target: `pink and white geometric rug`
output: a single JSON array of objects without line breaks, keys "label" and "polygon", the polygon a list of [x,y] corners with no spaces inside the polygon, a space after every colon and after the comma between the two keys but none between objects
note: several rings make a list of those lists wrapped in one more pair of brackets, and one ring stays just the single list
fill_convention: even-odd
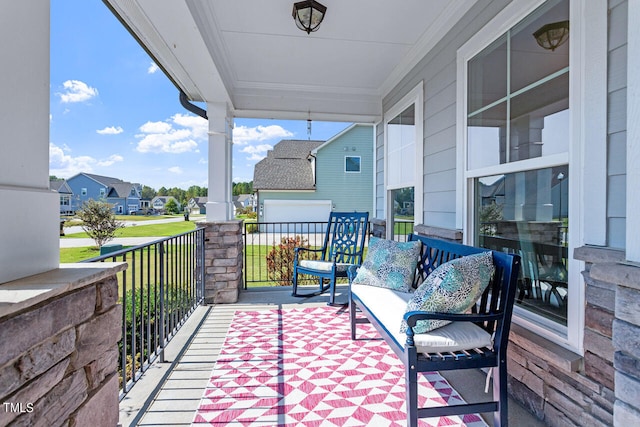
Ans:
[{"label": "pink and white geometric rug", "polygon": [[[358,340],[351,341],[348,314],[347,310],[328,307],[315,308],[236,312],[220,354],[191,426],[375,426],[406,426],[404,372],[403,365],[370,325],[358,325]],[[462,403],[462,399],[438,373],[431,373],[419,378],[420,406]],[[463,417],[445,417],[419,420],[421,426],[453,426],[486,427],[484,421],[477,415],[467,415]]]}]

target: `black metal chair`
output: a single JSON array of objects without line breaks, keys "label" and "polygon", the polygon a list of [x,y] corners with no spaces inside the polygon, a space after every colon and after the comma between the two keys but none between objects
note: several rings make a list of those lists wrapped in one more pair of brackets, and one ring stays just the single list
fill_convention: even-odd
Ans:
[{"label": "black metal chair", "polygon": [[[332,212],[328,221],[322,248],[316,249],[301,247],[295,247],[294,265],[292,282],[293,288],[292,295],[296,297],[306,297],[319,295],[330,290],[329,305],[335,305],[335,286],[337,277],[347,277],[347,270],[349,266],[362,264],[363,253],[368,224],[368,212]],[[316,292],[298,293],[298,277],[301,274],[318,277],[319,288]],[[304,254],[315,254],[316,259],[306,259]]]}]

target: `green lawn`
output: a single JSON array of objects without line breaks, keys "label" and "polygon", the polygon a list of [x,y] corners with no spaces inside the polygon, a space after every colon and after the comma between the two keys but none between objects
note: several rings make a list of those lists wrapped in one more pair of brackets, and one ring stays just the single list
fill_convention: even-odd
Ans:
[{"label": "green lawn", "polygon": [[60,263],[73,263],[82,261],[88,259],[101,255],[98,249],[94,247],[77,247],[75,248],[60,248]]},{"label": "green lawn", "polygon": [[[178,222],[132,226],[126,227],[117,231],[116,237],[167,237],[183,233],[195,229],[195,223],[188,221],[182,221]],[[60,248],[60,263],[73,263],[92,258],[100,255],[99,250],[93,246],[89,247]],[[66,239],[81,238],[88,238],[87,234],[83,232],[68,235],[61,237]]]},{"label": "green lawn", "polygon": [[[195,229],[195,223],[190,221],[181,221],[179,222],[174,222],[157,224],[141,225],[130,226],[120,229],[116,232],[116,237],[166,237],[178,234]],[[86,233],[82,232],[80,233],[68,234],[60,238],[84,238],[89,237]]]}]

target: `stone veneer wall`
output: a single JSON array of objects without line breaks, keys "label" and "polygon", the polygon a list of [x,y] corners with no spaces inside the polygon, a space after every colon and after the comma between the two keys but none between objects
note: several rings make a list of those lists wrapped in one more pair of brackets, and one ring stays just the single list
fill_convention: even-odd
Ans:
[{"label": "stone veneer wall", "polygon": [[125,269],[127,264],[111,263],[104,265],[72,264],[59,269],[0,285],[0,408],[0,426],[111,426],[117,426],[119,413],[118,342],[121,338],[122,308],[118,303],[118,286],[116,273]]},{"label": "stone veneer wall", "polygon": [[204,293],[205,303],[237,303],[239,293],[243,285],[243,254],[242,221],[235,221],[211,222],[198,223],[205,228],[205,288]]},{"label": "stone veneer wall", "polygon": [[[625,263],[624,252],[597,248],[585,247],[576,250],[575,257],[586,262],[586,268],[583,273],[587,287],[587,317],[585,333],[585,361],[591,363],[594,369],[586,373],[591,376],[597,375],[597,371],[601,371],[602,381],[614,389],[614,396],[609,397],[613,404],[613,419],[609,425],[622,426],[640,426],[640,265]],[[606,347],[606,354],[593,354],[586,344],[596,339],[588,340],[589,335],[594,335],[604,342],[597,347]],[[597,305],[601,300],[606,303]]]}]

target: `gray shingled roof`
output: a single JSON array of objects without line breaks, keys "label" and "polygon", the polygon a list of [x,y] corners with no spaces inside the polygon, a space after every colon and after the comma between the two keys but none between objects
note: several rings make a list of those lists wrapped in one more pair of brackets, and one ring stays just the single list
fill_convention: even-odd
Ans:
[{"label": "gray shingled roof", "polygon": [[282,140],[274,146],[273,150],[269,151],[266,158],[263,159],[255,165],[254,169],[253,190],[314,190],[314,180],[312,167],[311,163],[308,159],[311,151],[324,143],[324,141],[290,140]]},{"label": "gray shingled roof", "polygon": [[84,174],[84,175],[96,181],[108,186],[117,183],[123,183],[124,181],[120,179],[112,177],[102,176],[93,174],[85,173]]},{"label": "gray shingled roof", "polygon": [[120,182],[118,183],[112,183],[111,188],[109,192],[109,197],[129,197],[131,193],[131,189],[134,187],[134,184],[127,182]]}]

